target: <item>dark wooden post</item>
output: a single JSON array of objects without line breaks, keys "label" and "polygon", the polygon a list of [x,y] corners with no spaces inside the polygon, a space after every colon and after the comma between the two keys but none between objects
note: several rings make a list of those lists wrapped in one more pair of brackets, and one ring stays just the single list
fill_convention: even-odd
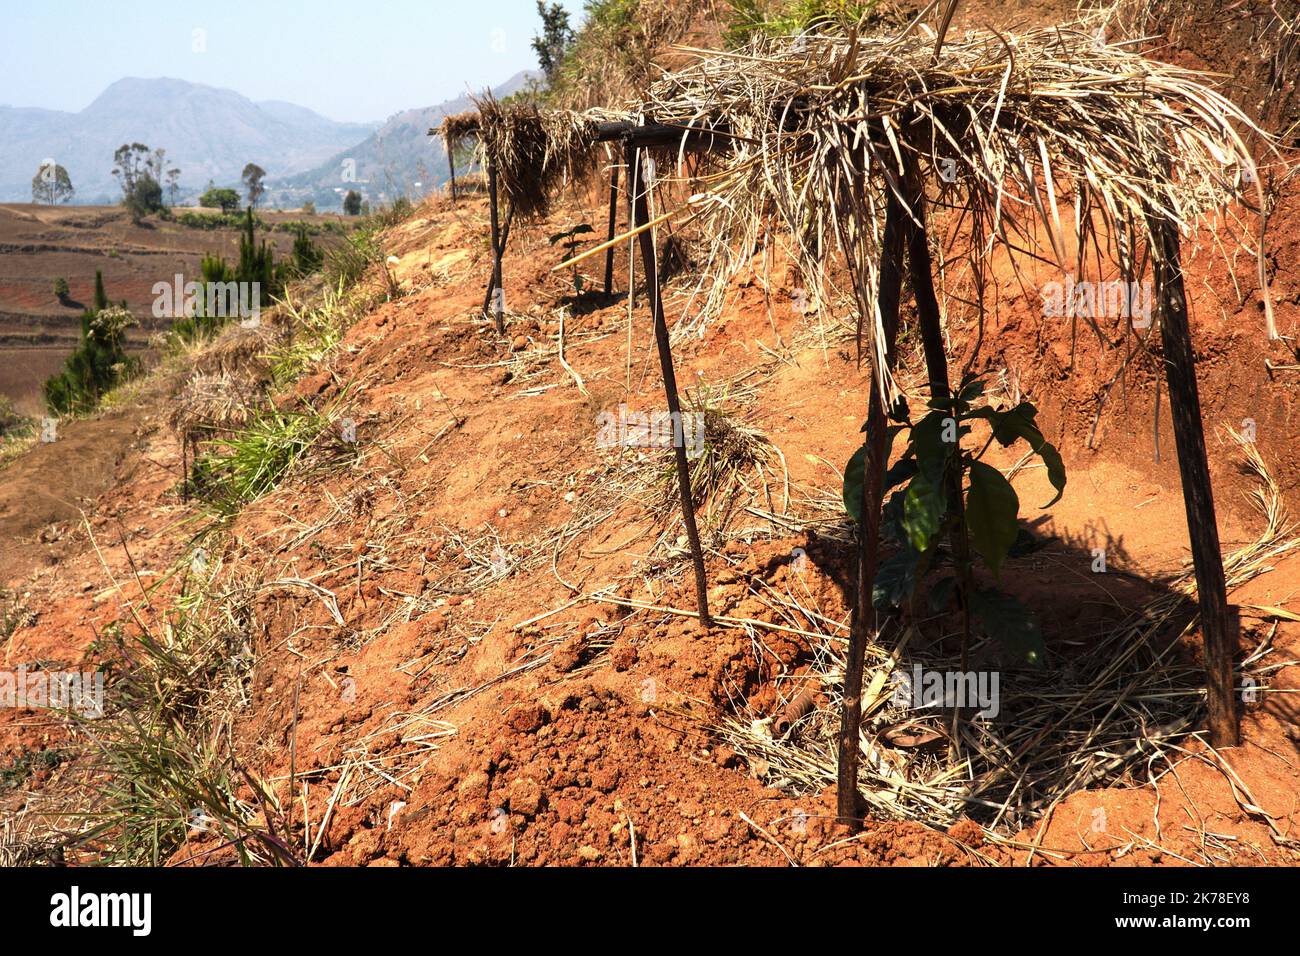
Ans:
[{"label": "dark wooden post", "polygon": [[503,297],[502,290],[502,249],[498,213],[498,192],[497,173],[494,161],[489,161],[488,166],[490,220],[493,257],[492,288],[489,294],[493,316],[498,334],[505,334]]},{"label": "dark wooden post", "polygon": [[454,204],[457,197],[456,190],[456,172],[454,158],[454,145],[447,142],[447,153],[450,177],[449,180],[450,198]]},{"label": "dark wooden post", "polygon": [[[859,741],[861,721],[861,701],[866,649],[870,635],[875,633],[873,591],[879,560],[879,543],[884,473],[888,454],[885,406],[873,350],[868,418],[864,441],[865,454],[861,528],[859,532],[859,564],[856,596],[851,618],[849,647],[846,657],[842,713],[838,753],[837,808],[839,819],[856,829],[862,818],[858,788]],[[886,337],[886,361],[892,365],[899,313],[904,246],[905,214],[892,192],[887,199],[886,221],[879,269],[877,302]]]},{"label": "dark wooden post", "polygon": [[[611,167],[607,241],[613,241],[616,231],[619,167],[615,162]],[[610,245],[606,253],[604,293],[607,297],[612,294],[613,284],[614,246]]]},{"label": "dark wooden post", "polygon": [[937,297],[933,282],[933,270],[925,227],[925,197],[919,186],[909,198],[915,216],[922,225],[908,222],[909,273],[912,279],[918,310],[918,319],[931,397],[935,399],[951,398],[951,387]]},{"label": "dark wooden post", "polygon": [[[675,423],[681,422],[682,440],[678,441],[674,428],[674,447],[682,513],[694,566],[698,612],[701,625],[708,628],[711,624],[708,607],[706,574],[693,503],[689,466],[684,439],[685,421],[682,417],[669,338],[658,279],[658,271],[651,229],[640,233],[638,239],[649,298],[668,409]],[[639,168],[633,163],[629,168],[629,187],[633,196],[632,221],[633,229],[649,221],[648,203],[644,194],[639,191]]]},{"label": "dark wooden post", "polygon": [[[502,258],[508,245],[515,207],[511,206],[507,210],[505,220],[501,230],[500,239]],[[491,306],[494,289],[497,285],[496,268],[494,263],[493,275],[490,279],[485,292],[483,308],[483,313],[487,315]]]},{"label": "dark wooden post", "polygon": [[[906,173],[906,187],[913,218],[907,223],[910,275],[914,291],[931,399],[946,400],[953,396],[942,328],[940,309],[933,281],[934,270],[928,244],[926,196],[919,164],[913,159],[909,163]],[[975,587],[971,567],[971,547],[967,532],[961,473],[950,468],[945,476],[947,501],[959,520],[951,528],[949,539],[960,584],[957,590],[962,616],[960,669],[966,672],[971,635],[970,595]],[[961,709],[955,711],[953,741],[957,740],[956,721],[960,719]]]},{"label": "dark wooden post", "polygon": [[[636,194],[639,187],[639,177],[636,166],[638,153],[635,147],[628,143],[624,149],[625,164],[628,171],[627,178],[628,186],[627,221],[630,228],[635,228],[635,216]],[[629,256],[629,281],[628,300],[631,308],[635,308],[636,302],[634,269],[635,265],[633,257]]]},{"label": "dark wooden post", "polygon": [[1223,566],[1204,435],[1176,225],[1154,213],[1148,222],[1159,246],[1154,265],[1156,291],[1160,310],[1165,371],[1199,600],[1207,677],[1208,720],[1211,744],[1216,747],[1235,746],[1240,742],[1234,704],[1233,659],[1239,641],[1230,626]]}]

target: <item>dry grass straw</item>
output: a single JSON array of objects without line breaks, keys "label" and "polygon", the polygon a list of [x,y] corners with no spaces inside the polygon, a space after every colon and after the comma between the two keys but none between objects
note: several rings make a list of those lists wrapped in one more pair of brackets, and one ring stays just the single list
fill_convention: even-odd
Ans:
[{"label": "dry grass straw", "polygon": [[554,194],[566,185],[583,179],[594,169],[598,156],[596,149],[596,120],[583,114],[554,110],[544,110],[528,102],[503,103],[488,95],[477,101],[482,164],[486,169],[489,159],[495,163],[500,189],[515,214],[528,221],[546,217]]},{"label": "dry grass straw", "polygon": [[[983,823],[991,833],[1013,833],[1036,820],[1067,795],[1080,789],[1155,779],[1182,750],[1176,743],[1193,733],[1204,711],[1203,671],[1177,650],[1198,626],[1193,572],[1186,567],[1158,596],[1106,632],[1088,637],[1075,654],[1049,662],[1050,680],[1039,672],[1001,670],[999,717],[962,720],[959,741],[951,739],[952,710],[916,709],[893,698],[896,674],[919,664],[926,671],[953,671],[958,662],[921,647],[913,629],[884,628],[886,639],[869,645],[862,739],[862,795],[873,816],[946,827],[965,814]],[[820,682],[824,703],[798,722],[785,738],[772,736],[767,715],[746,713],[721,719],[708,729],[765,771],[765,782],[799,792],[815,792],[834,782],[846,626],[821,613],[809,591],[779,593],[769,586],[761,597],[790,621],[823,635],[812,672],[785,686],[788,700]],[[1257,541],[1224,559],[1230,590],[1270,570],[1277,559],[1300,548],[1300,537],[1286,515],[1279,486],[1253,445],[1234,435],[1257,485],[1251,498],[1266,525]],[[1253,680],[1263,695],[1269,676],[1282,666],[1267,636],[1246,656],[1237,678]],[[937,746],[909,747],[890,743],[900,731],[934,736]],[[761,642],[761,633],[751,628],[751,638]]]}]

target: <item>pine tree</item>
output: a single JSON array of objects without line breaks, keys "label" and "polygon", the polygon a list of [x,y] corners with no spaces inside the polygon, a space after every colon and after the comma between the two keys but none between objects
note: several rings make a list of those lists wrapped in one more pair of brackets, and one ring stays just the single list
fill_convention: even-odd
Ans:
[{"label": "pine tree", "polygon": [[94,294],[94,311],[97,312],[108,307],[109,301],[106,293],[103,279],[102,270],[96,270],[96,276]]}]

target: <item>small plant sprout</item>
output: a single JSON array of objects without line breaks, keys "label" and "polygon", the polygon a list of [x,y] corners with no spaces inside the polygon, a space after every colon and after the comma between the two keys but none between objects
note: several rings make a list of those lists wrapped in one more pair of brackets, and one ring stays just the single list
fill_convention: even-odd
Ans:
[{"label": "small plant sprout", "polygon": [[[593,229],[588,223],[581,223],[549,237],[548,243],[553,246],[559,244],[563,245],[567,259],[573,259],[579,246],[584,241],[578,237],[593,233]],[[576,261],[572,267],[572,275],[575,294],[582,294],[582,280],[577,270]]]},{"label": "small plant sprout", "polygon": [[[888,497],[882,513],[881,532],[898,545],[894,554],[882,562],[874,582],[873,603],[881,609],[910,604],[918,584],[935,567],[937,546],[944,537],[949,538],[955,573],[941,578],[928,590],[931,610],[941,612],[956,593],[963,611],[963,662],[969,646],[972,615],[986,636],[1001,643],[1017,660],[1040,666],[1045,650],[1038,625],[1025,607],[1014,597],[994,587],[976,586],[972,548],[996,580],[1020,533],[1018,527],[1019,499],[1013,487],[998,469],[982,460],[994,440],[1006,448],[1023,439],[1043,462],[1056,494],[1043,508],[1058,501],[1066,485],[1065,468],[1057,449],[1044,438],[1036,423],[1037,409],[1027,401],[1004,411],[974,403],[984,395],[983,376],[967,374],[954,397],[930,400],[927,414],[913,424],[905,399],[901,399],[890,414],[889,437],[906,434],[910,437],[903,455],[883,476]],[[864,449],[857,450],[846,467],[843,492],[846,509],[857,522],[863,497]],[[992,433],[976,451],[963,445],[976,421],[986,421]]]},{"label": "small plant sprout", "polygon": [[389,298],[394,299],[400,297],[401,291],[397,280],[392,271],[400,263],[400,259],[395,255],[388,255],[385,260],[384,265],[385,276],[387,281]]}]

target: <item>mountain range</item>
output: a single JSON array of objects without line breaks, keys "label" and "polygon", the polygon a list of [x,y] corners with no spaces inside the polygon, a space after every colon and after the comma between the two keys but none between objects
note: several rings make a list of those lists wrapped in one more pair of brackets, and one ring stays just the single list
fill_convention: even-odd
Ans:
[{"label": "mountain range", "polygon": [[[114,151],[125,142],[165,149],[166,168],[180,168],[178,203],[192,202],[209,182],[238,189],[241,170],[251,161],[266,170],[267,204],[289,206],[311,199],[321,208],[339,207],[343,193],[353,187],[372,203],[383,203],[399,195],[416,196],[447,181],[447,164],[441,141],[426,135],[445,115],[471,107],[468,95],[431,107],[401,111],[382,123],[341,123],[294,104],[275,100],[255,102],[234,91],[175,79],[125,78],[114,83],[81,112],[0,106],[0,202],[25,202],[31,200],[31,181],[47,158],[65,167],[76,191],[73,203],[102,204],[118,202],[122,193],[112,173]],[[522,72],[492,91],[500,97],[526,87],[533,75]]]},{"label": "mountain range", "polygon": [[258,163],[271,176],[289,175],[311,168],[377,129],[378,123],[338,123],[293,104],[272,101],[256,103],[233,91],[174,79],[125,78],[112,84],[84,110],[76,113],[30,108],[0,107],[0,200],[22,202],[31,199],[31,179],[47,158],[65,167],[76,191],[75,203],[116,202],[121,193],[112,173],[114,151],[124,143],[139,143],[166,150],[166,166],[180,168],[181,195],[196,196],[211,179],[220,185],[236,184],[246,162]]}]

